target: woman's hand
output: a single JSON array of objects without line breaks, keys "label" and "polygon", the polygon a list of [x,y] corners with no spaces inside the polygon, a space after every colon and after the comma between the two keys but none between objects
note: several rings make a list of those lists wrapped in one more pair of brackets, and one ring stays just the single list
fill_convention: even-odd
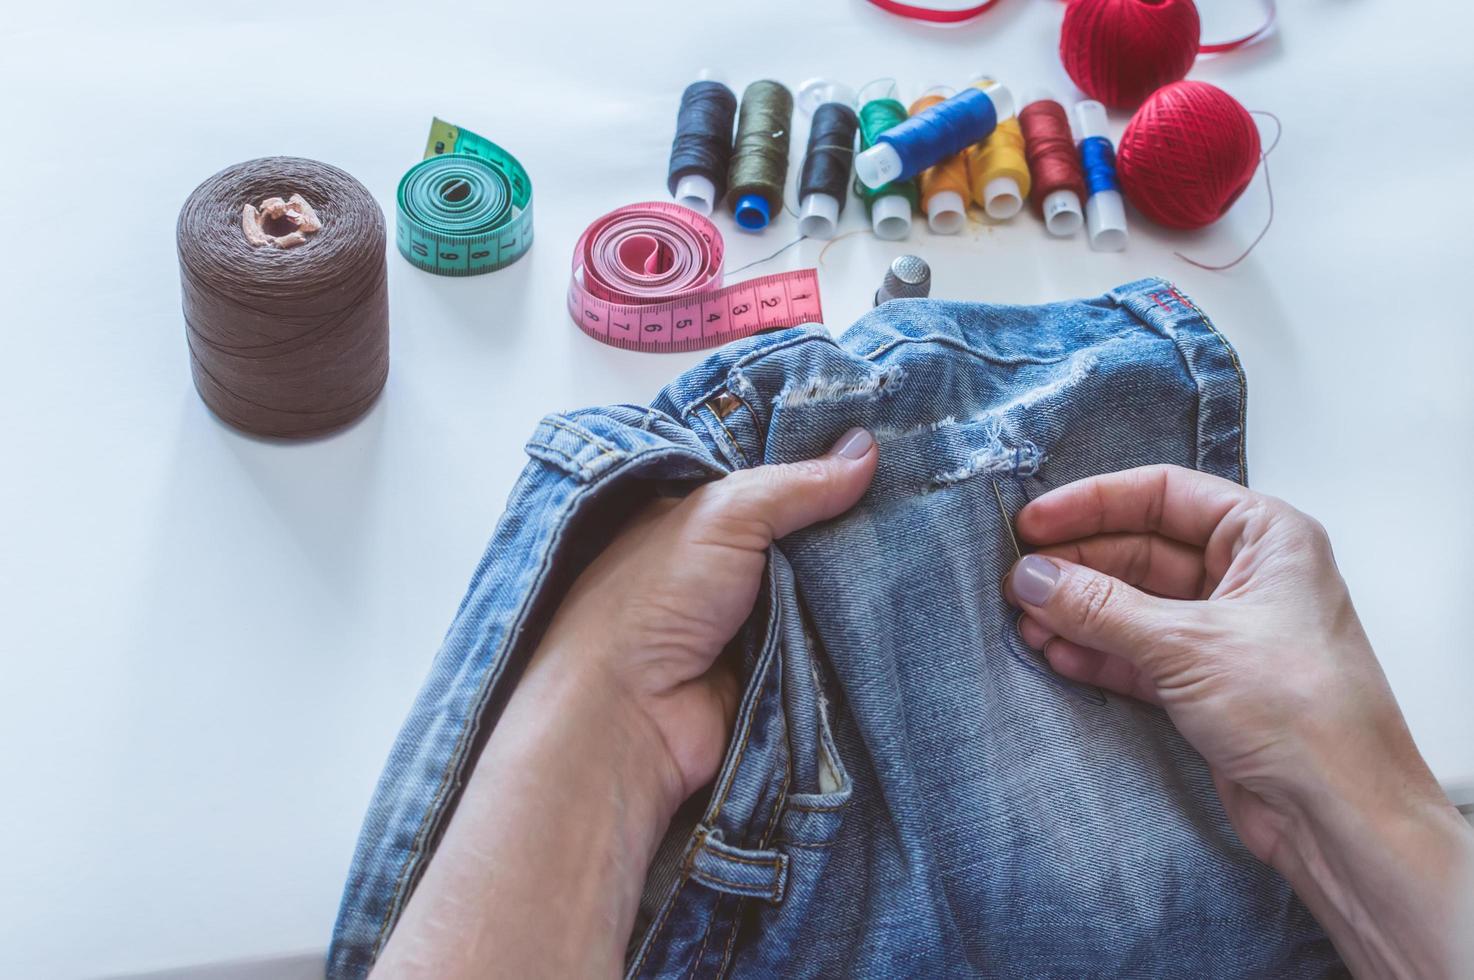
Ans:
[{"label": "woman's hand", "polygon": [[813,460],[741,470],[703,486],[681,500],[657,500],[635,517],[577,580],[555,616],[538,654],[557,661],[555,668],[595,674],[607,697],[621,698],[648,727],[659,749],[652,760],[662,765],[667,803],[671,809],[714,777],[728,739],[740,691],[732,665],[717,658],[755,606],[770,544],[791,532],[845,512],[857,502],[871,481],[877,461],[874,439],[865,429],[853,429],[842,436],[826,456]]},{"label": "woman's hand", "polygon": [[1162,705],[1185,737],[1208,760],[1228,816],[1248,848],[1287,876],[1358,972],[1436,972],[1449,966],[1459,899],[1474,885],[1470,830],[1449,803],[1417,751],[1338,572],[1324,528],[1287,504],[1227,481],[1178,467],[1154,466],[1089,479],[1046,493],[1018,513],[1018,534],[1040,550],[1018,561],[1005,584],[1006,594],[1025,611],[1019,632],[1063,676]]},{"label": "woman's hand", "polygon": [[860,499],[874,474],[877,457],[871,434],[859,428],[846,433],[823,459],[735,472],[676,501],[655,502],[634,518],[577,580],[561,604],[477,762],[442,841],[375,967],[374,978],[618,977],[650,861],[676,807],[716,775],[738,700],[737,678],[719,656],[753,608],[771,542],[795,530],[840,514]]}]

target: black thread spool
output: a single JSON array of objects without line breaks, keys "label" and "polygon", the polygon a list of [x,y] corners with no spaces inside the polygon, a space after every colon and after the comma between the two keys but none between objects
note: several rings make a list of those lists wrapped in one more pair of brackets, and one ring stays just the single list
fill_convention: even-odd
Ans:
[{"label": "black thread spool", "polygon": [[833,237],[848,194],[858,117],[852,108],[840,102],[828,102],[819,106],[813,114],[806,154],[800,177],[799,195],[800,199],[799,229],[802,236],[826,239]]},{"label": "black thread spool", "polygon": [[702,80],[691,83],[683,92],[670,156],[667,185],[669,191],[678,203],[704,215],[711,214],[716,201],[725,195],[732,148],[732,135],[738,100],[730,88],[720,82]]}]

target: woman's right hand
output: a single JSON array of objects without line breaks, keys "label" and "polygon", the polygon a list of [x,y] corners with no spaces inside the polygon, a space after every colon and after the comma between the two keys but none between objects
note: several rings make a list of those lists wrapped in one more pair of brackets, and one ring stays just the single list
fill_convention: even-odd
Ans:
[{"label": "woman's right hand", "polygon": [[1352,605],[1322,526],[1285,503],[1225,480],[1178,467],[1153,466],[1083,480],[1047,493],[1023,508],[1017,519],[1019,536],[1040,550],[1018,561],[1004,586],[1009,599],[1025,611],[1019,632],[1062,676],[1160,704],[1210,765],[1227,814],[1249,850],[1287,876],[1357,972],[1405,974],[1454,968],[1456,930],[1474,924],[1474,905],[1458,903],[1474,894],[1474,833],[1451,806],[1418,752]]}]

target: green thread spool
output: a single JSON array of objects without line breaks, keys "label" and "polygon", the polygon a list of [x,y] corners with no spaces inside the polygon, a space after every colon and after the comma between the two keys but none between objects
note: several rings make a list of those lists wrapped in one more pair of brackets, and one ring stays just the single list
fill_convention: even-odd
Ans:
[{"label": "green thread spool", "polygon": [[[872,190],[857,178],[854,184],[856,192],[865,203],[871,217],[873,230],[878,237],[893,240],[905,238],[909,233],[912,213],[919,205],[919,189],[915,178],[887,183]],[[877,98],[864,103],[858,112],[861,138],[861,151],[873,146],[880,134],[908,118],[906,107],[895,98]]]},{"label": "green thread spool", "polygon": [[728,182],[728,202],[738,226],[751,231],[761,231],[782,208],[787,171],[793,98],[789,90],[780,83],[761,79],[747,86],[741,100]]}]

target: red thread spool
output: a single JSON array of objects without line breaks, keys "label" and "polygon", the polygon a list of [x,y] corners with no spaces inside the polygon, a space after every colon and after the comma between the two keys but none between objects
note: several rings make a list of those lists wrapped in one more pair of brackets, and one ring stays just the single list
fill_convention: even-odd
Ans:
[{"label": "red thread spool", "polygon": [[1066,71],[1083,92],[1111,107],[1132,108],[1161,86],[1184,78],[1199,51],[1200,19],[1193,0],[1072,0],[1065,10],[1059,51]]},{"label": "red thread spool", "polygon": [[[1052,99],[1038,99],[1028,104],[1019,112],[1018,117],[1025,139],[1025,151],[1034,186],[1032,196],[1036,212],[1045,220],[1048,230],[1055,235],[1072,235],[1083,223],[1082,207],[1088,196],[1080,156],[1073,137],[1065,108]],[[1056,192],[1065,191],[1074,195],[1073,208],[1065,209],[1056,204]]]},{"label": "red thread spool", "polygon": [[1262,157],[1259,131],[1248,111],[1228,93],[1206,82],[1182,81],[1161,88],[1144,103],[1128,123],[1117,149],[1117,171],[1124,195],[1150,220],[1172,228],[1193,229],[1204,227],[1220,218],[1246,189]]}]

